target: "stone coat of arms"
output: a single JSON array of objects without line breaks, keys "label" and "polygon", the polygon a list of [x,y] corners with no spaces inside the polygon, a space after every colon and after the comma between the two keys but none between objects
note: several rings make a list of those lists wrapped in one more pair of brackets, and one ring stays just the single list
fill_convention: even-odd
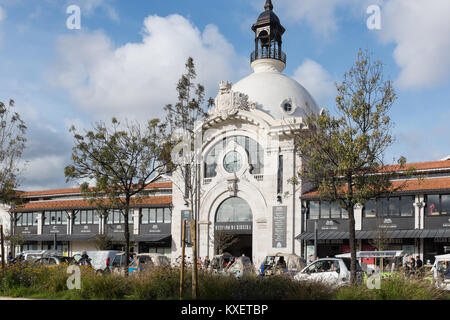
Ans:
[{"label": "stone coat of arms", "polygon": [[219,92],[215,100],[215,104],[213,108],[210,112],[210,114],[217,115],[224,119],[236,114],[241,110],[249,111],[256,108],[256,103],[248,102],[248,95],[238,92],[232,91],[232,84],[229,82],[221,82],[219,85]]}]

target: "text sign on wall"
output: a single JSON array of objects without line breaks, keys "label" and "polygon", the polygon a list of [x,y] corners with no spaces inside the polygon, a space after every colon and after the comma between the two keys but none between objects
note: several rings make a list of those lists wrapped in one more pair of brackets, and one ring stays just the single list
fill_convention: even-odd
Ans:
[{"label": "text sign on wall", "polygon": [[[181,230],[183,225],[183,221],[186,220],[186,224],[185,237],[186,246],[190,246],[191,240],[190,223],[192,218],[191,215],[191,211],[189,210],[182,210],[181,213],[181,228],[180,228]],[[182,238],[182,230],[181,231],[181,237],[179,238]],[[180,239],[180,244],[182,240],[183,239]]]},{"label": "text sign on wall", "polygon": [[286,234],[287,230],[287,206],[274,206],[273,209],[272,233],[273,238],[272,239],[272,248],[286,248],[287,238]]}]

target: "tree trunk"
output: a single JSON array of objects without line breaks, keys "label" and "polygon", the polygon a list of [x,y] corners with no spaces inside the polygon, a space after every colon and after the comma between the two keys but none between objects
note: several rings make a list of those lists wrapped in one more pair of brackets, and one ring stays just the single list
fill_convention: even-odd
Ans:
[{"label": "tree trunk", "polygon": [[[128,195],[126,198],[126,202],[124,215],[124,219],[125,227],[124,225],[125,235],[125,262],[126,266],[128,266],[128,264],[130,253],[130,240],[129,225],[128,220],[129,222],[129,210],[130,198]],[[128,276],[128,267],[127,267],[125,269],[125,276]]]},{"label": "tree trunk", "polygon": [[355,223],[354,212],[354,208],[351,206],[348,211],[349,215],[349,243],[351,259],[350,272],[350,284],[352,285],[356,284],[356,259],[357,259],[356,255],[355,234]]}]

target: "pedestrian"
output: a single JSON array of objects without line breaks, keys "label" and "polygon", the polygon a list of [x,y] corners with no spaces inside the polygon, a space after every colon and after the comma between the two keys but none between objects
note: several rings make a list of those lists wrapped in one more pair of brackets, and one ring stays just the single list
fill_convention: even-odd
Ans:
[{"label": "pedestrian", "polygon": [[421,277],[422,275],[423,277],[424,271],[423,266],[423,262],[420,258],[420,256],[417,256],[416,259],[416,266],[415,264],[416,269]]},{"label": "pedestrian", "polygon": [[8,264],[12,264],[13,258],[11,250],[8,254],[7,260],[8,258]]},{"label": "pedestrian", "polygon": [[415,273],[416,265],[414,257],[413,257],[411,253],[410,258],[410,275],[414,275]]},{"label": "pedestrian", "polygon": [[87,254],[87,252],[86,251],[82,251],[80,260],[78,261],[78,265],[89,266],[91,266],[91,260]]},{"label": "pedestrian", "polygon": [[203,268],[206,270],[209,268],[210,262],[209,256],[206,256],[203,262]]}]

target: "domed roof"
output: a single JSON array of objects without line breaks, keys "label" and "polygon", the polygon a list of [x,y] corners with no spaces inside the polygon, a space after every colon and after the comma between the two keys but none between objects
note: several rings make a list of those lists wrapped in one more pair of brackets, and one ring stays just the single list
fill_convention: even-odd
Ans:
[{"label": "domed roof", "polygon": [[313,98],[305,88],[293,79],[288,77],[281,73],[285,66],[282,62],[272,59],[261,59],[253,62],[252,66],[254,73],[234,84],[232,90],[236,92],[240,92],[248,95],[250,101],[257,104],[257,109],[261,110],[269,114],[275,119],[281,119],[293,117],[305,117],[309,114],[314,113],[318,114],[320,110]]}]

